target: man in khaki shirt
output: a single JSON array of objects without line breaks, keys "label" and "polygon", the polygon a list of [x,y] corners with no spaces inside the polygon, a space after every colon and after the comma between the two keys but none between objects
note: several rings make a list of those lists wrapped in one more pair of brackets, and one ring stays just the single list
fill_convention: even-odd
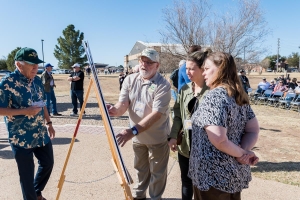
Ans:
[{"label": "man in khaki shirt", "polygon": [[134,162],[134,166],[136,170],[137,176],[136,184],[133,189],[133,193],[134,199],[146,199],[146,191],[149,185],[149,194],[152,200],[160,200],[166,186],[167,172],[167,165],[169,157],[169,151],[167,138],[170,131],[169,116],[169,103],[171,98],[170,85],[164,77],[157,72],[159,67],[159,54],[153,49],[147,48],[142,53],[139,59],[140,65],[139,73],[135,73],[127,76],[123,83],[121,92],[119,98],[119,102],[114,105],[107,105],[110,116],[121,116],[128,110],[131,128],[122,130],[116,137],[119,145],[124,146],[126,142],[133,138]]}]

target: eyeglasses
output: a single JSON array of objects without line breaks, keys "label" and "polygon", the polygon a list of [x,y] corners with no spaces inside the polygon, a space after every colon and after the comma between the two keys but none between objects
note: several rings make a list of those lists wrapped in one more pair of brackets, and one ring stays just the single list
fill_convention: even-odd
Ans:
[{"label": "eyeglasses", "polygon": [[282,83],[284,82],[280,82],[278,83]]},{"label": "eyeglasses", "polygon": [[140,58],[140,62],[148,65],[152,65],[153,64],[157,62],[155,62],[145,61],[141,59]]}]

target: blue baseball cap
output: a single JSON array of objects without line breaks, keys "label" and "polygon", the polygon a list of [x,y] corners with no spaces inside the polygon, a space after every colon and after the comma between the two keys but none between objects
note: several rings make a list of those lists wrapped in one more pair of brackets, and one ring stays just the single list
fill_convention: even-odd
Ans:
[{"label": "blue baseball cap", "polygon": [[45,64],[44,68],[45,66],[45,68],[50,67],[54,68],[53,67],[50,63],[46,63],[48,64]]}]

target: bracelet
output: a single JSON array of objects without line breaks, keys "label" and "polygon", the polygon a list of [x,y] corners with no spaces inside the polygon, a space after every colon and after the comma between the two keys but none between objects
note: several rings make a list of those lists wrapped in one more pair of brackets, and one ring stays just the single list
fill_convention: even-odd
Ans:
[{"label": "bracelet", "polygon": [[52,121],[50,121],[45,124],[47,125],[52,124]]}]

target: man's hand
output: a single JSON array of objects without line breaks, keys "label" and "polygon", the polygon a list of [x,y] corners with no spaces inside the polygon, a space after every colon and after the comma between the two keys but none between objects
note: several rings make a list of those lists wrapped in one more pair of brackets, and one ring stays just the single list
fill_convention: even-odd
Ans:
[{"label": "man's hand", "polygon": [[170,148],[173,152],[177,151],[177,139],[171,138],[169,142],[168,143],[168,144]]},{"label": "man's hand", "polygon": [[119,145],[122,147],[126,144],[126,142],[133,138],[134,136],[131,129],[125,129],[123,130],[117,135],[116,136],[118,144]]},{"label": "man's hand", "polygon": [[24,109],[26,113],[25,115],[29,115],[34,116],[38,114],[42,109],[42,107],[35,106],[31,106],[29,107]]},{"label": "man's hand", "polygon": [[52,125],[53,124],[49,124],[48,129],[49,135],[50,133],[50,138],[51,140],[54,139],[55,135],[55,131]]},{"label": "man's hand", "polygon": [[110,116],[116,116],[117,112],[117,109],[113,106],[110,104],[106,104],[107,109]]}]

